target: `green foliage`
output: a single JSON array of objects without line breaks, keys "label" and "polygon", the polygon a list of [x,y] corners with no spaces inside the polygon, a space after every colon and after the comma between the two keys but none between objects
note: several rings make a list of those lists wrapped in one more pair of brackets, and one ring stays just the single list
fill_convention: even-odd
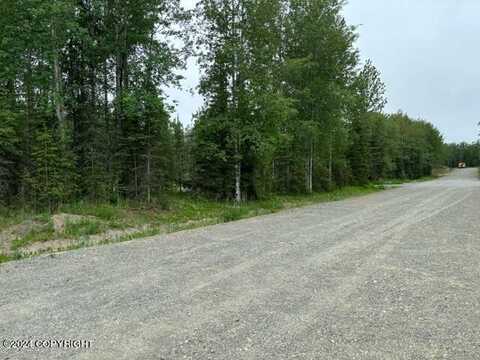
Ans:
[{"label": "green foliage", "polygon": [[53,131],[44,125],[36,131],[32,140],[31,151],[31,166],[25,178],[35,202],[39,207],[46,206],[51,210],[56,207],[59,203],[71,200],[75,194],[75,172],[73,158],[67,147],[62,143],[60,139],[55,139]]},{"label": "green foliage", "polygon": [[16,168],[16,164],[21,155],[20,149],[19,122],[18,116],[14,113],[6,109],[2,110],[0,102],[0,204],[3,203],[7,205],[14,201],[12,194],[16,193],[19,180],[18,170]]},{"label": "green foliage", "polygon": [[[37,242],[71,239],[67,249],[74,249],[90,245],[88,236],[99,234],[100,243],[106,243],[110,241],[124,241],[163,233],[189,229],[212,224],[234,221],[260,215],[274,213],[284,209],[329,201],[335,201],[379,191],[380,186],[348,187],[329,192],[293,195],[278,195],[257,201],[250,201],[239,204],[229,201],[216,201],[196,196],[175,193],[168,195],[171,209],[166,211],[158,207],[140,207],[141,203],[125,202],[116,206],[86,202],[79,203],[62,207],[62,211],[68,210],[73,213],[91,216],[95,214],[99,215],[107,213],[105,220],[112,211],[116,215],[109,221],[90,218],[77,223],[67,223],[65,234],[56,234],[50,221],[46,222],[42,228],[32,231],[22,238],[15,240],[12,247],[10,255],[0,255],[0,262],[21,258],[24,253],[22,248]],[[138,231],[118,238],[101,240],[101,235],[105,230],[123,228],[118,223],[123,223],[124,227],[135,227]],[[31,214],[10,213],[8,221],[14,222],[29,218]],[[50,251],[55,251],[55,242],[50,242]]]},{"label": "green foliage", "polygon": [[63,205],[59,208],[59,212],[73,214],[88,216],[92,216],[104,221],[108,221],[115,220],[119,216],[119,212],[123,207],[119,205],[115,205],[107,203],[94,203],[86,201],[81,201]]},{"label": "green foliage", "polygon": [[0,253],[0,264],[4,262],[11,261],[12,259],[12,257],[5,255]]},{"label": "green foliage", "polygon": [[478,142],[473,143],[469,144],[464,142],[459,144],[449,144],[445,146],[445,153],[446,161],[445,165],[453,168],[458,166],[458,162],[465,162],[468,167],[480,167],[480,143]]},{"label": "green foliage", "polygon": [[[425,122],[412,120],[402,113],[388,116],[381,113],[385,103],[385,86],[381,80],[380,74],[370,60],[361,65],[354,43],[357,36],[354,29],[346,24],[341,12],[343,3],[335,0],[324,1],[292,0],[236,1],[206,0],[199,4],[199,43],[205,50],[199,58],[205,71],[201,87],[202,94],[207,98],[205,107],[198,116],[193,131],[194,189],[211,197],[227,199],[236,198],[239,181],[243,199],[255,199],[277,193],[309,193],[334,189],[351,184],[365,185],[372,181],[389,177],[416,178],[430,174],[432,168],[442,161],[443,141],[437,130]],[[226,13],[232,14],[227,22],[222,15]]]},{"label": "green foliage", "polygon": [[15,251],[23,247],[36,242],[42,242],[47,241],[53,239],[54,235],[54,230],[53,225],[50,221],[42,228],[33,230],[24,236],[13,241],[11,246],[11,250]]},{"label": "green foliage", "polygon": [[[138,203],[140,208],[152,206],[167,211],[178,205],[169,202],[169,193],[190,191],[215,200],[234,200],[238,203],[272,198],[279,194],[311,194],[387,178],[417,178],[427,175],[448,156],[451,165],[463,157],[475,165],[473,146],[445,147],[439,132],[425,121],[414,121],[404,114],[385,115],[381,112],[385,104],[385,88],[378,71],[370,60],[362,65],[355,43],[357,36],[355,28],[348,25],[342,14],[343,0],[200,0],[190,22],[191,12],[182,10],[179,0],[95,1],[50,0],[1,1],[0,43],[0,205],[52,211],[70,207],[73,212],[89,212],[112,224],[129,212],[124,204]],[[202,72],[200,91],[206,102],[197,115],[192,129],[184,129],[178,120],[174,120],[163,89],[179,84],[178,71],[193,52],[194,39]],[[85,225],[85,229],[73,232],[95,232],[95,225]],[[245,214],[232,210],[232,219]],[[89,203],[104,204],[89,210]]]},{"label": "green foliage", "polygon": [[246,211],[247,210],[243,208],[239,208],[235,207],[236,208],[227,208],[224,213],[223,216],[223,222],[229,222],[238,220],[245,216]]},{"label": "green foliage", "polygon": [[85,219],[78,222],[70,223],[67,222],[65,228],[65,235],[70,238],[79,238],[83,236],[87,236],[96,234],[106,231],[107,227],[105,223],[95,220]]}]

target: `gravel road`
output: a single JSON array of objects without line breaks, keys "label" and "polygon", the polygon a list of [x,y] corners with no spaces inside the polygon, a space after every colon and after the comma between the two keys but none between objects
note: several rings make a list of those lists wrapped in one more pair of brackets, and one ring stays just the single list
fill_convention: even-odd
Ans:
[{"label": "gravel road", "polygon": [[[405,185],[392,190],[338,202],[321,204],[226,224],[118,244],[85,249],[0,265],[0,359],[165,359],[266,359],[480,359],[480,186],[476,169],[465,169],[435,181]],[[24,349],[8,349],[14,340],[25,340]],[[84,340],[81,344],[71,341],[69,349],[63,340]]]}]

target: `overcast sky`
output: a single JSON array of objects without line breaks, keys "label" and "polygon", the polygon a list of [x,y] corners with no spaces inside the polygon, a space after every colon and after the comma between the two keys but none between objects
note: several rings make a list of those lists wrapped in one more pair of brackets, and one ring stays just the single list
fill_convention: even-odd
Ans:
[{"label": "overcast sky", "polygon": [[[471,141],[476,140],[478,131],[477,124],[480,120],[480,48],[479,44],[480,28],[480,0],[350,0],[344,11],[349,24],[360,26],[358,30],[360,37],[357,44],[363,59],[370,58],[380,71],[387,88],[388,105],[385,110],[390,113],[401,109],[413,117],[418,117],[430,121],[438,127],[448,142]],[[177,112],[184,124],[191,124],[191,116],[202,104],[201,97],[186,92],[169,90],[168,94],[178,102]],[[191,60],[185,75],[184,87],[191,88],[197,85],[199,76],[195,61]],[[183,0],[185,6],[191,7],[195,0]]]}]

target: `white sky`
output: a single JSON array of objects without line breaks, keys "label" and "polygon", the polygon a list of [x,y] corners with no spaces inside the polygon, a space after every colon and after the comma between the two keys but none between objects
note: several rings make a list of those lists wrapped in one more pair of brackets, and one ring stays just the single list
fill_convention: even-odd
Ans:
[{"label": "white sky", "polygon": [[[353,25],[359,25],[360,38],[357,44],[364,59],[370,58],[380,71],[387,88],[387,95],[389,102],[386,108],[386,112],[394,112],[401,109],[413,117],[420,117],[433,123],[439,128],[448,142],[473,141],[477,139],[478,129],[477,124],[480,120],[480,70],[479,64],[480,50],[478,44],[480,33],[480,0],[350,0],[344,12],[348,22]],[[191,124],[192,113],[198,110],[202,104],[202,99],[196,94],[171,89],[166,92],[178,102],[177,112],[182,122],[186,125]],[[195,88],[199,79],[199,71],[193,58],[184,74],[186,79],[183,83],[185,88]],[[185,7],[191,8],[197,0],[182,0]]]}]

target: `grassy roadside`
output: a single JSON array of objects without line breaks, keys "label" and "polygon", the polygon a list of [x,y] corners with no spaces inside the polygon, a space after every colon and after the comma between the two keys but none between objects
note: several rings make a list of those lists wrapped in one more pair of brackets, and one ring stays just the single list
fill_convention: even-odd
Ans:
[{"label": "grassy roadside", "polygon": [[[10,255],[0,253],[0,263],[11,260],[17,259],[35,254],[22,255],[21,250],[34,244],[70,239],[75,240],[61,249],[52,248],[41,252],[54,252],[59,250],[67,250],[89,246],[87,239],[91,236],[103,234],[107,231],[118,231],[120,235],[124,230],[126,235],[121,235],[113,241],[109,239],[99,240],[95,244],[102,244],[129,240],[137,238],[189,229],[248,218],[260,215],[271,214],[279,211],[318,203],[335,201],[368,194],[382,190],[383,186],[371,185],[362,187],[358,186],[352,186],[328,192],[300,195],[281,195],[262,200],[246,202],[237,207],[233,202],[218,201],[182,194],[172,194],[162,201],[162,205],[152,206],[147,207],[141,204],[131,202],[127,202],[116,205],[82,202],[62,206],[57,212],[85,216],[86,218],[78,223],[66,224],[65,231],[61,236],[54,231],[50,214],[46,213],[33,213],[17,211],[0,217],[0,232],[10,226],[28,221],[37,223],[38,227],[13,240],[10,245]],[[139,229],[139,231],[128,231],[128,229]]]},{"label": "grassy roadside", "polygon": [[391,179],[380,181],[375,182],[372,184],[377,185],[382,185],[386,186],[391,185],[400,185],[409,183],[413,183],[424,182],[438,179],[438,178],[442,176],[427,176],[416,179]]},{"label": "grassy roadside", "polygon": [[[0,209],[0,263],[43,253],[48,253],[129,240],[233,221],[261,215],[271,214],[286,209],[300,207],[318,203],[336,201],[372,193],[406,183],[429,181],[445,175],[449,172],[443,168],[437,170],[434,175],[414,180],[392,179],[376,182],[366,186],[351,186],[329,192],[295,195],[278,195],[267,199],[247,202],[238,206],[231,202],[217,201],[185,194],[169,194],[156,204],[148,205],[130,201],[115,205],[104,203],[80,202],[61,206],[56,213],[61,213],[84,217],[80,221],[73,223],[66,222],[64,231],[60,234],[55,231],[52,220],[52,213],[35,213],[27,211],[8,211]],[[28,231],[10,240],[7,247],[2,236],[9,229],[21,226],[26,223],[36,225]]]},{"label": "grassy roadside", "polygon": [[438,179],[447,175],[451,172],[451,169],[444,167],[440,167],[432,170],[432,176],[425,176],[420,178],[414,179],[407,179],[401,178],[381,180],[373,183],[375,185],[392,186],[405,184],[410,183],[416,183],[430,181]]}]

